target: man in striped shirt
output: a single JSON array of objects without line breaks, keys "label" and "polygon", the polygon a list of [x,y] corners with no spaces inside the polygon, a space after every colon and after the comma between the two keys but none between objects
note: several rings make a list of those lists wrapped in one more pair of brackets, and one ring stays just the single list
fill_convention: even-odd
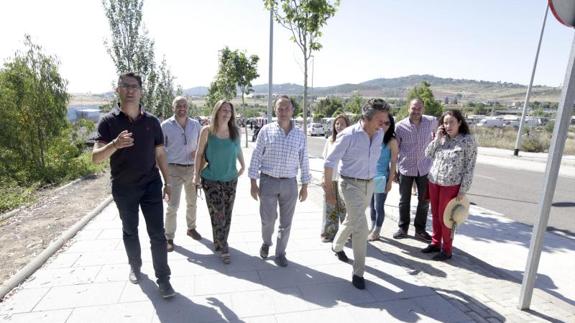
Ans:
[{"label": "man in striped shirt", "polygon": [[396,239],[406,238],[410,222],[410,213],[411,191],[414,181],[416,185],[418,193],[418,204],[414,221],[415,232],[415,237],[426,242],[431,242],[431,237],[426,231],[426,225],[429,206],[429,202],[426,197],[428,181],[427,176],[431,167],[432,161],[425,156],[425,150],[428,144],[432,141],[434,132],[437,127],[437,121],[435,117],[424,115],[424,106],[421,99],[417,98],[410,101],[409,113],[408,117],[398,122],[396,126],[396,137],[398,141],[399,149],[398,165],[399,179],[400,198],[399,207],[400,218],[398,223],[399,229],[393,236]]},{"label": "man in striped shirt", "polygon": [[[260,199],[260,213],[262,224],[262,235],[263,243],[260,249],[260,256],[264,259],[268,257],[269,248],[272,244],[272,237],[277,216],[277,208],[279,203],[279,217],[280,223],[278,231],[274,261],[278,266],[285,267],[289,264],[285,255],[298,195],[301,202],[307,198],[307,186],[310,180],[309,164],[305,134],[302,130],[296,128],[292,120],[293,112],[293,106],[288,96],[281,96],[276,100],[275,107],[277,122],[270,123],[262,127],[258,135],[255,149],[253,153],[247,175],[251,178],[251,195],[256,200]],[[298,193],[298,186],[296,178],[299,167],[300,171],[301,188]],[[259,188],[257,182],[259,178]]]}]

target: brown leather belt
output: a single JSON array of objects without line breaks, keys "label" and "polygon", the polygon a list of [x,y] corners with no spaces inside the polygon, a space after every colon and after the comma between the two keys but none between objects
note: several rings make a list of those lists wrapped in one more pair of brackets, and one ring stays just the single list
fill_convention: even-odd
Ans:
[{"label": "brown leather belt", "polygon": [[372,180],[373,179],[363,179],[351,177],[346,176],[342,175],[340,175],[341,178],[349,180],[359,181],[368,182]]},{"label": "brown leather belt", "polygon": [[262,174],[262,175],[275,179],[292,179],[295,177],[276,177],[263,173]]},{"label": "brown leather belt", "polygon": [[185,164],[169,163],[169,164],[169,165],[181,167],[193,167],[194,165],[195,164],[191,164],[187,165]]}]

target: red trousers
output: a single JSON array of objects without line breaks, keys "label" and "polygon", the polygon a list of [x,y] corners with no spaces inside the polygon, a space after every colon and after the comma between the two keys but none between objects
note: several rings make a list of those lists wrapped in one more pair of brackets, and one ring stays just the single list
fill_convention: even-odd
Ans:
[{"label": "red trousers", "polygon": [[444,253],[450,255],[452,254],[452,248],[451,229],[445,226],[443,219],[443,215],[446,207],[449,201],[457,196],[459,192],[460,185],[448,186],[443,186],[428,182],[428,192],[430,201],[432,216],[432,223],[433,231],[431,244],[441,247]]}]

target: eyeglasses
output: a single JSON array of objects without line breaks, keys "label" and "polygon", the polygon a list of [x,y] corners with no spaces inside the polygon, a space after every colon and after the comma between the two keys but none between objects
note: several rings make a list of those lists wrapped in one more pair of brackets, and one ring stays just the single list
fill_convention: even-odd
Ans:
[{"label": "eyeglasses", "polygon": [[182,135],[184,139],[184,145],[187,145],[187,138],[184,132],[182,132]]},{"label": "eyeglasses", "polygon": [[121,83],[117,86],[124,89],[133,90],[139,90],[140,88],[141,87],[137,84],[135,84]]},{"label": "eyeglasses", "polygon": [[390,121],[387,121],[383,122],[383,125],[388,126],[392,125],[391,124],[391,122]]}]

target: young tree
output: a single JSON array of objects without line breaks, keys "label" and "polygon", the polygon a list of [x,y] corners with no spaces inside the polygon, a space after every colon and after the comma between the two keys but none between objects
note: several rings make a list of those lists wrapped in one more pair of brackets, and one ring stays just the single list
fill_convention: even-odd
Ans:
[{"label": "young tree", "polygon": [[[244,118],[244,120],[247,108],[245,104],[245,95],[253,92],[252,81],[258,77],[257,68],[257,64],[260,58],[256,55],[252,55],[248,58],[245,53],[237,50],[232,53],[233,70],[236,84],[241,93]],[[246,138],[245,143],[246,149],[248,146],[248,140],[247,125],[245,131]]]},{"label": "young tree", "polygon": [[[114,62],[118,74],[129,72],[135,72],[142,76],[143,84],[143,92],[142,103],[156,114],[164,114],[160,105],[165,98],[165,88],[174,89],[173,78],[164,61],[158,71],[155,59],[154,41],[148,35],[147,31],[142,24],[142,14],[143,0],[101,0],[108,20],[112,36],[110,41],[104,42],[108,53]],[[162,81],[162,89],[157,88]]]},{"label": "young tree", "polygon": [[216,102],[222,99],[229,100],[233,99],[237,94],[236,75],[235,77],[232,52],[227,46],[225,48],[219,51],[219,58],[218,71],[214,80],[210,85],[206,99],[206,104],[210,109],[213,108]]},{"label": "young tree", "polygon": [[[219,100],[223,98],[229,100],[233,99],[237,94],[238,88],[241,92],[242,104],[244,108],[244,117],[246,112],[245,101],[245,95],[253,92],[252,81],[260,75],[257,72],[257,64],[260,58],[256,55],[252,55],[248,57],[245,52],[237,50],[233,51],[226,47],[220,51],[219,68],[216,78],[209,88],[207,100],[208,104],[212,106]],[[246,130],[246,148],[248,141]]]},{"label": "young tree", "polygon": [[[332,1],[326,0],[264,0],[265,5],[268,10],[273,10],[276,21],[292,33],[291,40],[297,44],[303,54],[304,76],[303,115],[307,116],[308,62],[311,56],[313,51],[318,51],[322,47],[318,40],[322,36],[321,28],[326,24],[327,20],[335,15],[336,10],[339,5],[339,0]],[[307,128],[307,118],[305,117],[303,126],[305,132]]]},{"label": "young tree", "polygon": [[67,81],[60,76],[58,69],[58,63],[56,59],[43,53],[41,47],[32,42],[30,36],[26,34],[25,39],[26,52],[17,52],[12,60],[8,61],[0,71],[0,118],[2,122],[0,129],[0,166],[2,174],[20,182],[40,181],[45,182],[51,182],[50,173],[47,169],[50,161],[48,155],[51,146],[69,126],[66,119],[67,107],[69,96],[66,91]]},{"label": "young tree", "polygon": [[175,97],[174,92],[175,94],[174,83],[173,85],[174,78],[171,73],[167,66],[166,59],[164,58],[159,68],[157,89],[156,90],[156,96],[157,100],[156,109],[154,113],[157,117],[163,120],[169,118],[173,114],[172,103]]}]

